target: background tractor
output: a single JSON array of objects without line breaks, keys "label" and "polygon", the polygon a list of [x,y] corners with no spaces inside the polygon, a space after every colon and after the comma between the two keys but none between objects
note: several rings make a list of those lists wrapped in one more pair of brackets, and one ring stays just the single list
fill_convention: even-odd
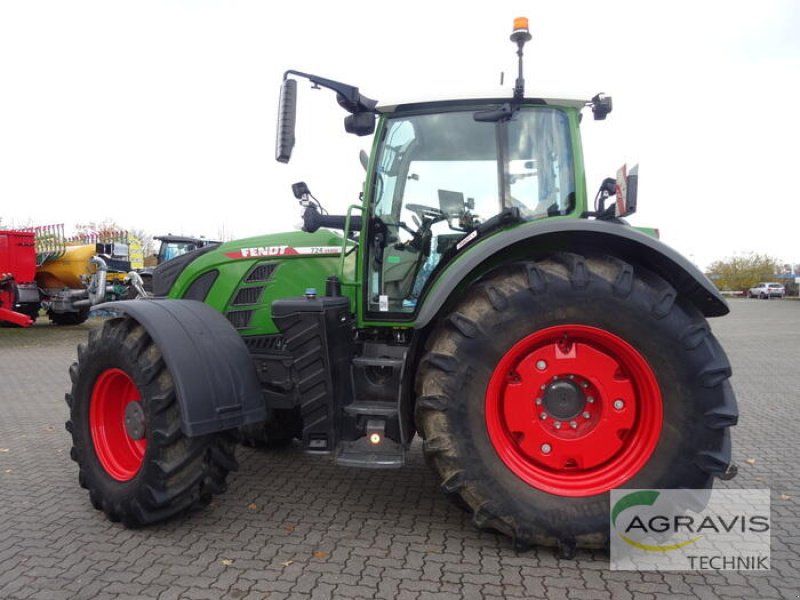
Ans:
[{"label": "background tractor", "polygon": [[205,503],[224,489],[227,473],[236,468],[235,443],[280,444],[296,438],[306,451],[327,455],[343,466],[400,468],[415,434],[422,436],[424,454],[439,477],[443,492],[472,514],[476,525],[509,534],[518,546],[557,545],[566,556],[577,547],[603,547],[608,541],[608,491],[614,488],[708,488],[715,476],[732,477],[730,428],[738,419],[730,366],[705,319],[727,314],[728,307],[713,285],[685,257],[621,219],[636,209],[637,171],[632,169],[604,182],[591,208],[586,194],[579,125],[584,108],[601,120],[612,110],[610,97],[570,100],[525,97],[521,50],[530,37],[525,19],[517,20],[511,39],[518,47],[519,73],[512,96],[380,106],[351,85],[296,71],[287,71],[281,88],[276,158],[288,163],[293,145],[298,78],[335,92],[348,133],[375,136],[360,202],[342,215],[328,215],[303,182],[292,187],[304,210],[304,231],[261,236],[198,249],[160,265],[153,274],[154,299],[113,303],[118,315],[90,334],[70,372],[73,387],[67,396],[74,457],[94,506],[131,527],[157,522]]},{"label": "background tractor", "polygon": [[[211,245],[217,245],[221,242],[190,236],[168,234],[160,236],[156,236],[152,239],[159,241],[159,248],[155,257],[155,267],[189,252]],[[152,294],[152,277],[154,266],[146,266],[137,271],[141,279],[141,290],[135,284],[131,290],[131,297],[146,297]]]}]

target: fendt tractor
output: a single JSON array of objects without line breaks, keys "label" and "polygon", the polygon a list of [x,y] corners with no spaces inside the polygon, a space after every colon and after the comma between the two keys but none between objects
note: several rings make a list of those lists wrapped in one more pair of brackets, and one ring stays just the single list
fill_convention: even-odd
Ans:
[{"label": "fendt tractor", "polygon": [[224,489],[238,440],[258,445],[297,443],[346,467],[400,468],[416,434],[445,494],[473,515],[475,525],[510,535],[517,548],[550,544],[568,556],[577,548],[607,545],[609,491],[615,488],[710,488],[715,477],[733,477],[730,428],[738,420],[729,362],[705,320],[728,313],[726,301],[695,266],[653,236],[653,230],[638,231],[622,219],[636,207],[637,171],[604,181],[593,206],[588,205],[579,128],[583,108],[602,121],[612,109],[611,98],[599,94],[589,101],[525,97],[522,47],[531,38],[526,19],[517,19],[511,38],[517,48],[519,75],[508,97],[380,105],[352,86],[295,70],[286,71],[280,91],[276,159],[288,163],[295,140],[297,80],[335,91],[347,133],[375,136],[360,200],[343,215],[328,215],[303,182],[292,187],[304,210],[304,231],[261,236],[198,249],[158,266],[153,277],[154,298],[105,304],[119,315],[91,333],[70,370],[72,385],[67,397],[73,457],[95,508],[131,527],[157,522],[204,504]]}]

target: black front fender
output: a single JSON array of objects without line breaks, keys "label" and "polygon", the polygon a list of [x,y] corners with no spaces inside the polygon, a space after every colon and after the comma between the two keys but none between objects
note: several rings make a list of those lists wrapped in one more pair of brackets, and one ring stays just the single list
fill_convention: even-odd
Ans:
[{"label": "black front fender", "polygon": [[465,248],[462,256],[457,258],[433,281],[415,321],[415,327],[422,328],[431,322],[463,282],[473,281],[492,267],[498,254],[528,257],[534,259],[555,251],[608,254],[651,270],[667,281],[682,295],[688,298],[707,317],[722,316],[729,312],[728,304],[717,289],[695,265],[667,245],[626,225],[608,222],[571,219],[567,220],[551,220],[528,224],[501,232]]},{"label": "black front fender", "polygon": [[174,381],[181,412],[181,427],[186,436],[197,436],[234,428],[246,424],[262,421],[266,418],[265,402],[250,355],[241,337],[223,315],[202,302],[190,300],[134,300],[100,304],[94,308],[129,316],[141,324],[158,346]]}]

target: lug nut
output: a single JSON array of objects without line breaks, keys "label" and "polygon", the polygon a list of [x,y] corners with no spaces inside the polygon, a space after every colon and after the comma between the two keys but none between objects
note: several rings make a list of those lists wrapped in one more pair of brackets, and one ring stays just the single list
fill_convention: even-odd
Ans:
[{"label": "lug nut", "polygon": [[590,404],[594,403],[595,402],[595,398],[591,396],[589,396],[586,398],[586,402]]},{"label": "lug nut", "polygon": [[535,400],[535,404],[537,405],[541,405],[543,401],[542,398],[538,398]]},{"label": "lug nut", "polygon": [[576,421],[571,421],[570,423],[570,427],[573,429],[576,429],[578,425]]},{"label": "lug nut", "polygon": [[547,414],[546,412],[542,412],[540,415],[540,419],[542,420],[546,420],[547,418]]},{"label": "lug nut", "polygon": [[589,412],[587,411],[586,411],[582,413],[583,418],[588,419],[590,419],[591,416]]},{"label": "lug nut", "polygon": [[546,443],[541,445],[541,450],[544,454],[548,454],[550,453],[552,449],[550,445]]},{"label": "lug nut", "polygon": [[614,408],[618,410],[622,410],[624,408],[625,404],[623,400],[619,399],[616,399],[613,404]]},{"label": "lug nut", "polygon": [[582,382],[581,385],[581,387],[585,389],[589,387],[587,386],[590,385],[586,382]]},{"label": "lug nut", "polygon": [[546,370],[547,366],[547,365],[546,361],[542,360],[538,360],[536,364],[536,368],[541,371],[542,371]]},{"label": "lug nut", "polygon": [[554,426],[556,429],[560,429],[562,425],[563,424],[559,421],[555,421],[557,422],[554,422]]},{"label": "lug nut", "polygon": [[569,376],[568,374],[568,379],[573,380],[575,379],[575,376],[571,374]]}]

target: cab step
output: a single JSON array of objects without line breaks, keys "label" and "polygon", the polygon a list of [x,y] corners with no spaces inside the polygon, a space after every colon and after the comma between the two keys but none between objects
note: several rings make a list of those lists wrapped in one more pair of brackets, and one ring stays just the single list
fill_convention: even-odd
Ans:
[{"label": "cab step", "polygon": [[398,358],[361,356],[353,358],[353,365],[358,368],[372,367],[381,368],[400,369],[404,366],[405,360],[405,356]]},{"label": "cab step", "polygon": [[378,469],[391,468],[401,468],[405,462],[405,450],[402,444],[386,437],[386,418],[367,418],[363,436],[351,441],[343,440],[339,443],[336,454],[336,463],[343,466]]}]

